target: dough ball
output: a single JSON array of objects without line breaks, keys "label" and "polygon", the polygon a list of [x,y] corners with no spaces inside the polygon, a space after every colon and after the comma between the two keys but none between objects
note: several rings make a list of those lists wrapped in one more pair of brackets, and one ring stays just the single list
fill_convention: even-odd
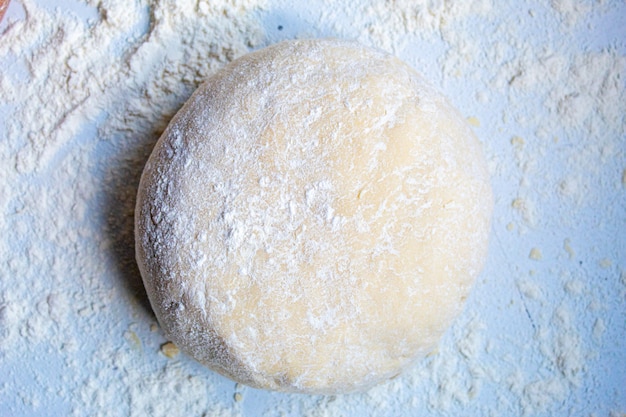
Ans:
[{"label": "dough ball", "polygon": [[392,56],[350,42],[335,40],[301,40],[281,43],[247,55],[232,62],[201,85],[174,118],[158,142],[143,172],[136,207],[136,243],[137,259],[150,302],[167,337],[188,354],[215,371],[253,387],[305,393],[340,393],[364,389],[394,376],[430,351],[458,313],[485,259],[492,203],[489,179],[479,144],[461,116],[411,68]]}]

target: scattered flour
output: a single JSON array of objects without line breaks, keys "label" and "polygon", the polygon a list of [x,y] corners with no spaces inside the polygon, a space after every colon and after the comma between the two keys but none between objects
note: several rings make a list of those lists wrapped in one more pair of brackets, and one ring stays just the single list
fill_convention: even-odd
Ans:
[{"label": "scattered flour", "polygon": [[[624,363],[625,252],[609,238],[624,225],[626,177],[626,59],[623,41],[609,40],[602,48],[580,45],[573,34],[586,31],[591,17],[620,10],[620,2],[556,0],[545,6],[521,2],[404,0],[388,1],[321,2],[317,15],[283,15],[280,28],[298,20],[305,28],[293,36],[326,34],[350,38],[402,55],[413,50],[439,48],[437,66],[429,71],[445,85],[468,89],[471,100],[458,106],[472,112],[473,125],[490,155],[500,214],[493,228],[510,230],[500,242],[508,254],[537,244],[548,253],[563,252],[563,259],[534,262],[524,253],[489,266],[464,314],[437,351],[405,375],[361,395],[310,397],[246,391],[195,365],[159,336],[134,263],[132,216],[139,174],[152,147],[171,117],[205,77],[229,61],[268,42],[269,32],[282,30],[267,23],[274,7],[288,9],[288,3],[269,0],[76,0],[70,12],[36,0],[13,0],[0,28],[0,97],[0,159],[0,287],[0,356],[2,408],[12,415],[49,414],[158,416],[199,415],[219,417],[245,415],[244,406],[253,400],[265,405],[257,415],[343,416],[362,410],[361,414],[388,415],[394,411],[428,415],[513,415],[624,414],[624,387],[613,387],[613,394],[585,398],[603,387],[605,375],[591,369],[598,355],[612,355],[614,363]],[[545,26],[545,36],[526,37],[522,27]],[[571,233],[553,235],[559,230],[585,230],[589,243]],[[617,193],[615,199],[604,200],[607,190]],[[532,266],[538,273],[520,275]],[[560,204],[551,207],[555,194]]]},{"label": "scattered flour", "polygon": [[[119,349],[111,356],[106,355],[104,350],[96,351],[96,358],[100,361],[100,369],[93,371],[93,375],[83,381],[84,388],[80,392],[79,400],[85,405],[74,410],[74,415],[110,416],[112,411],[109,407],[114,404],[116,405],[115,415],[136,416],[180,416],[232,417],[240,416],[241,412],[235,407],[225,407],[215,403],[213,399],[215,393],[211,383],[200,375],[191,376],[179,363],[168,363],[160,368],[147,371],[141,363],[137,361],[137,354],[133,350]],[[120,380],[111,384],[107,369],[115,369],[120,376]],[[120,391],[120,386],[126,387]]]},{"label": "scattered flour", "polygon": [[527,279],[518,280],[517,285],[519,289],[523,296],[529,299],[534,300],[539,300],[543,298],[542,295],[541,288],[539,284],[533,280]]}]

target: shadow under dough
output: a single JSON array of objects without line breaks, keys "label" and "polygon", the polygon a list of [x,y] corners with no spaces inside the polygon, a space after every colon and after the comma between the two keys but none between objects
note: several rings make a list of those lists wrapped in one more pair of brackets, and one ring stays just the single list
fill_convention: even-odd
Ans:
[{"label": "shadow under dough", "polygon": [[133,143],[136,146],[121,151],[111,164],[105,183],[105,193],[106,233],[111,245],[109,249],[114,264],[117,268],[117,275],[133,300],[152,317],[154,316],[140,273],[135,256],[134,213],[138,187],[143,169],[158,138],[160,133],[153,132],[145,139],[140,139]]}]

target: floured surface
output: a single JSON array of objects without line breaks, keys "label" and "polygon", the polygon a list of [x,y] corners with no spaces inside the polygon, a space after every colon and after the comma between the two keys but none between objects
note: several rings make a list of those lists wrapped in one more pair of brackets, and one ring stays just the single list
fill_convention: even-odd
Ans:
[{"label": "floured surface", "polygon": [[151,302],[169,337],[199,360],[241,382],[278,390],[331,393],[358,390],[393,376],[431,350],[462,307],[486,254],[492,203],[489,181],[479,144],[459,114],[419,76],[398,60],[348,42],[330,41],[281,44],[238,60],[200,87],[170,125],[156,147],[142,178],[137,211],[138,258]]},{"label": "floured surface", "polygon": [[[618,416],[626,411],[624,384],[626,289],[624,230],[626,226],[624,129],[626,62],[625,4],[620,1],[495,2],[490,0],[455,2],[355,0],[347,3],[238,0],[76,1],[13,0],[0,27],[0,156],[0,231],[0,409],[13,416],[60,415],[242,416],[461,415]],[[496,199],[489,258],[462,315],[442,341],[439,349],[403,376],[360,395],[320,397],[269,393],[236,385],[180,354],[171,359],[161,352],[167,341],[150,312],[134,259],[133,212],[139,177],[151,149],[170,119],[204,78],[243,53],[285,39],[314,36],[348,38],[392,52],[421,72],[468,118],[485,148]]]}]

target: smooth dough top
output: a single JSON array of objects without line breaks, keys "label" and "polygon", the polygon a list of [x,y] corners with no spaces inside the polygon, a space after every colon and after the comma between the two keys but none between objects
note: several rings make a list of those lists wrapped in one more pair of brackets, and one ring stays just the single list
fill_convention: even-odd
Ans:
[{"label": "smooth dough top", "polygon": [[145,168],[139,190],[135,217],[137,259],[152,307],[167,336],[190,355],[220,373],[251,386],[286,391],[314,393],[337,393],[364,389],[393,376],[431,350],[459,311],[485,259],[492,205],[489,181],[480,145],[461,116],[419,74],[395,57],[350,42],[335,40],[300,40],[280,43],[235,60],[205,82],[176,115],[157,144]]}]

